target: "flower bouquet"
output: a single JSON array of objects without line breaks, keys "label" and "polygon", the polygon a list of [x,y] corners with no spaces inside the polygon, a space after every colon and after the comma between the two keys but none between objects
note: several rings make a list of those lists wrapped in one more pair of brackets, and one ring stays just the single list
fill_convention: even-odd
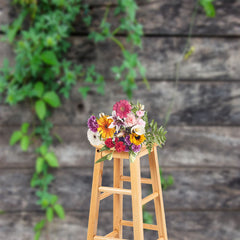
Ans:
[{"label": "flower bouquet", "polygon": [[115,103],[113,107],[113,111],[111,116],[100,113],[98,117],[92,115],[88,120],[88,130],[87,134],[89,142],[94,146],[100,148],[99,152],[100,151],[111,150],[109,151],[113,151],[97,161],[98,162],[112,159],[113,153],[114,151],[121,152],[129,152],[129,157],[130,161],[134,161],[141,149],[144,144],[150,153],[155,142],[158,146],[162,147],[166,140],[166,133],[165,129],[161,125],[158,129],[157,123],[153,120],[149,123],[147,112],[144,110],[144,106],[139,103],[135,104],[131,103],[126,100],[121,100]]}]

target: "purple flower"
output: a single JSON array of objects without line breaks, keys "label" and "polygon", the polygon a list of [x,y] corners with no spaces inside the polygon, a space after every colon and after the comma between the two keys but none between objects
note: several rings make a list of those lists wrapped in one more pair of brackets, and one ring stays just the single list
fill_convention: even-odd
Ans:
[{"label": "purple flower", "polygon": [[125,145],[125,152],[129,152],[130,150],[129,151],[129,146]]},{"label": "purple flower", "polygon": [[127,135],[125,138],[125,142],[127,146],[130,146],[132,144],[130,140],[130,135]]},{"label": "purple flower", "polygon": [[96,117],[92,115],[88,120],[88,125],[89,129],[93,132],[97,132],[97,130],[99,126],[97,122]]},{"label": "purple flower", "polygon": [[132,150],[135,152],[139,152],[141,148],[141,145],[134,145],[133,143],[132,148]]}]

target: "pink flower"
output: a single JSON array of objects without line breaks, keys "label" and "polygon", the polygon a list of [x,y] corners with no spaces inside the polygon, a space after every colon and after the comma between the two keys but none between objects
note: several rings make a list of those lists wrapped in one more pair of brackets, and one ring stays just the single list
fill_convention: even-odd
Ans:
[{"label": "pink flower", "polygon": [[120,101],[115,103],[113,107],[113,110],[116,111],[117,116],[119,116],[121,118],[126,118],[128,113],[131,111],[131,107],[130,103],[126,100],[120,100]]},{"label": "pink flower", "polygon": [[136,124],[137,122],[136,118],[134,113],[130,112],[131,113],[128,113],[126,118],[125,123],[127,127],[130,127]]},{"label": "pink flower", "polygon": [[139,118],[137,120],[137,124],[141,126],[145,127],[146,123],[143,119]]},{"label": "pink flower", "polygon": [[140,110],[136,112],[137,116],[139,117],[143,117],[145,112],[145,111]]}]

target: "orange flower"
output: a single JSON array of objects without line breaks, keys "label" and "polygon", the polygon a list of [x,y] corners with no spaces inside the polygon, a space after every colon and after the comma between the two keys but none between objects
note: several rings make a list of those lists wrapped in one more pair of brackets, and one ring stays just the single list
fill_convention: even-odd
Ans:
[{"label": "orange flower", "polygon": [[108,119],[108,116],[106,115],[104,115],[100,117],[97,121],[98,125],[99,125],[98,130],[101,135],[101,136],[103,139],[108,138],[112,138],[116,129],[115,130],[115,126],[114,128],[109,128],[109,127],[113,121],[112,119]]}]

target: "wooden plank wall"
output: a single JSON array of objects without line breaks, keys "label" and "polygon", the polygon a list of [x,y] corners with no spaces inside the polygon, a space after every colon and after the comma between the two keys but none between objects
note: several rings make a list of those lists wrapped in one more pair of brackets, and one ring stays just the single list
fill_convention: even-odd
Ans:
[{"label": "wooden plank wall", "polygon": [[[196,48],[193,56],[182,64],[180,75],[181,79],[177,89],[174,84],[174,67],[181,54],[186,39],[193,7],[193,0],[160,0],[140,1],[138,18],[144,27],[143,50],[138,53],[146,68],[152,90],[148,91],[139,80],[139,88],[134,95],[134,100],[139,100],[144,103],[151,116],[161,123],[174,94],[176,98],[168,128],[168,141],[165,148],[159,151],[160,164],[165,174],[172,174],[175,180],[174,186],[164,192],[168,232],[170,240],[239,240],[240,204],[240,73],[239,63],[240,55],[240,0],[216,0],[217,15],[215,19],[205,18],[203,11],[199,13],[193,33],[192,45]],[[105,96],[101,96],[92,91],[84,101],[75,88],[71,95],[71,101],[64,100],[63,107],[55,112],[52,119],[55,124],[54,131],[62,137],[63,143],[55,141],[53,149],[59,157],[61,168],[55,172],[56,178],[52,191],[58,194],[66,210],[66,218],[64,222],[57,220],[50,224],[42,239],[61,240],[86,240],[86,236],[90,196],[94,149],[90,147],[86,139],[86,121],[91,113],[97,114],[99,110],[110,113],[113,103],[126,97],[113,80],[109,68],[109,63],[118,63],[120,51],[111,42],[95,44],[86,39],[87,30],[77,18],[75,25],[76,32],[71,38],[72,46],[67,56],[75,62],[86,64],[95,63],[100,72],[104,72],[108,82]],[[0,215],[0,239],[23,240],[33,239],[32,229],[35,222],[41,217],[42,213],[36,203],[34,192],[29,185],[34,165],[34,153],[22,153],[18,146],[9,147],[8,143],[11,133],[18,128],[21,122],[33,120],[32,113],[23,105],[10,108],[2,103],[0,111],[0,208],[5,214]],[[101,205],[100,224],[100,232],[110,231],[112,219],[111,197]],[[0,24],[8,23],[15,14],[7,0],[0,0]],[[104,12],[105,0],[91,1],[95,26]],[[13,54],[9,46],[0,42],[0,64],[6,56],[13,61]],[[104,173],[104,184],[109,185],[112,181],[111,162],[107,162]],[[130,199],[126,197],[124,206],[126,218],[130,216]],[[143,175],[148,176],[149,172],[145,159],[142,159]],[[146,239],[150,240],[158,238],[152,232],[146,231]],[[130,229],[125,229],[127,239],[133,239]],[[150,212],[154,210],[151,204],[146,206]],[[145,188],[144,195],[150,190]],[[126,161],[126,171],[128,171],[128,166]]]}]

